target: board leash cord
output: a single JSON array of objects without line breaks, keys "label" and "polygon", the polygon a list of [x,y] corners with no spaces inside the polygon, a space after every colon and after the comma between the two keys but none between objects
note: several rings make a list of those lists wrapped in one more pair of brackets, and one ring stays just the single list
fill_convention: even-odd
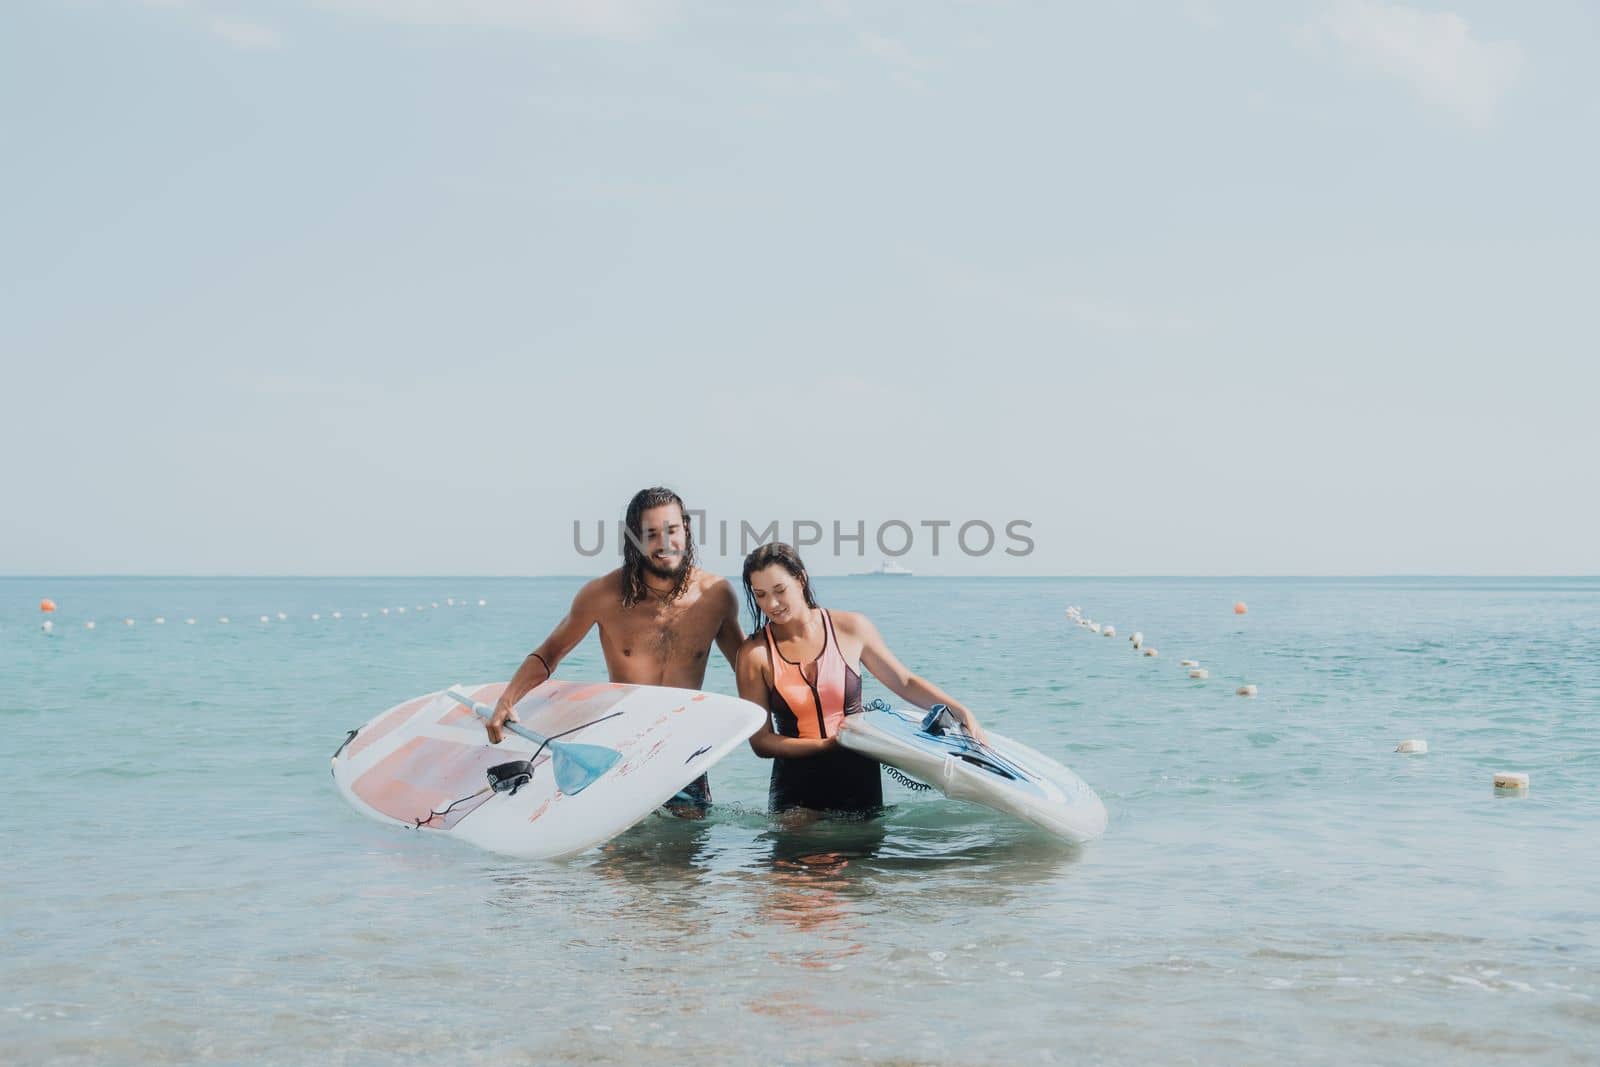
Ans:
[{"label": "board leash cord", "polygon": [[[915,792],[924,792],[932,790],[932,786],[912,778],[896,768],[883,763],[883,768],[891,778],[903,786]],[[875,698],[867,705],[865,710],[887,712],[892,710],[891,706],[881,698]]]},{"label": "board leash cord", "polygon": [[518,760],[496,765],[487,769],[488,785],[474,793],[456,800],[441,810],[431,810],[426,817],[413,819],[415,829],[419,830],[434,819],[445,816],[453,809],[488,792],[506,792],[513,796],[533,778],[534,762],[552,742],[586,728],[619,716],[624,713],[618,711],[578,725],[544,738],[535,752],[526,760]]},{"label": "board leash cord", "polygon": [[[568,795],[580,793],[622,759],[620,752],[608,747],[558,741],[551,737],[546,737],[507,720],[502,728],[540,745],[533,758],[548,747],[558,790]],[[452,687],[443,694],[448,698],[470,709],[485,721],[493,722],[494,710],[470,697],[458,687]],[[621,714],[615,712],[556,735],[560,737]]]},{"label": "board leash cord", "polygon": [[[957,758],[991,773],[1012,780],[1027,780],[1026,774],[983,743],[967,734],[965,728],[954,718],[946,704],[935,704],[921,723],[921,731],[933,737],[943,738],[953,729],[960,732],[953,735],[962,745],[962,750],[954,753]],[[925,784],[909,779],[896,769],[885,765],[892,778],[915,791],[932,788]],[[893,708],[881,698],[874,698],[864,710],[888,712]]]},{"label": "board leash cord", "polygon": [[891,778],[903,786],[915,792],[926,792],[932,789],[931,785],[919,781],[908,776],[896,768],[884,763],[883,768]]}]

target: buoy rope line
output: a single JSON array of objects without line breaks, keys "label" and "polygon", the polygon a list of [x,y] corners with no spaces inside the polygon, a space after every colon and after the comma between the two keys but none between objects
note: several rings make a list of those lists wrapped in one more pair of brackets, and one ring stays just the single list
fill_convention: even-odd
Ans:
[{"label": "buoy rope line", "polygon": [[[1524,797],[1528,796],[1530,777],[1527,772],[1513,771],[1502,771],[1494,773],[1493,782],[1495,796]],[[1083,616],[1078,605],[1070,605],[1065,610],[1066,617],[1080,627],[1101,636],[1115,636],[1115,627],[1105,626]],[[1424,756],[1430,751],[1426,739],[1413,738],[1401,741],[1394,752],[1411,756]],[[1180,667],[1188,671],[1188,677],[1195,680],[1207,680],[1210,672],[1200,666],[1198,660],[1186,659],[1180,662]],[[1246,683],[1238,686],[1235,691],[1240,697],[1255,697],[1259,691],[1256,684]],[[1248,605],[1241,600],[1233,604],[1233,614],[1241,616],[1248,613]],[[1128,637],[1136,651],[1143,643],[1143,633],[1136,632]],[[1145,648],[1144,655],[1152,657],[1158,655],[1153,648]]]},{"label": "buoy rope line", "polygon": [[[405,606],[371,608],[358,611],[360,620],[409,614],[424,615],[430,611],[473,606],[472,598],[448,597],[442,603],[433,600],[409,609]],[[354,619],[358,615],[356,611],[347,612],[341,609],[328,612],[313,612],[303,616],[292,616],[284,611],[256,616],[260,624],[281,623],[306,620],[312,622],[336,622],[343,621],[347,615]],[[55,633],[59,610],[56,602],[47,598],[41,601],[40,610],[45,617],[40,629],[47,634]],[[98,620],[90,618],[83,621],[83,629],[98,630]],[[124,617],[119,620],[125,627],[132,628],[140,621],[132,617]],[[221,615],[216,618],[215,625],[230,625],[233,616]],[[153,625],[166,625],[169,619],[164,615],[156,615],[151,621]],[[199,624],[198,617],[182,617],[182,623],[191,626]],[[487,607],[488,601],[479,597],[476,601],[476,607]]]},{"label": "buoy rope line", "polygon": [[[1104,625],[1082,615],[1081,610],[1076,604],[1066,607],[1066,617],[1079,627],[1101,636],[1116,637],[1116,628],[1108,624]],[[1210,678],[1209,670],[1201,666],[1199,661],[1194,659],[1182,659],[1179,664],[1180,668],[1187,671],[1190,679],[1202,681]],[[1159,654],[1155,648],[1145,646],[1143,633],[1136,631],[1127,637],[1136,652],[1141,651],[1145,657],[1156,658]],[[1235,691],[1236,695],[1243,697],[1256,697],[1259,688],[1253,683],[1239,684]],[[1247,606],[1241,601],[1235,604],[1233,610],[1235,615],[1247,614]]]}]

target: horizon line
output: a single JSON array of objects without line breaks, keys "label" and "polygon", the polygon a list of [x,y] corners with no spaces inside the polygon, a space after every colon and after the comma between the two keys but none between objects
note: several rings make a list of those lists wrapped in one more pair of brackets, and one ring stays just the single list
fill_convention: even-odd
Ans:
[{"label": "horizon line", "polygon": [[[870,577],[883,578],[1029,580],[1052,579],[1091,580],[1169,579],[1264,580],[1428,578],[1433,579],[1599,579],[1598,573],[1512,573],[1496,572],[1462,573],[1434,572],[1341,573],[1204,573],[1198,574],[1162,573],[1040,574],[1018,575],[984,574],[934,574],[884,575],[867,572],[811,572],[814,578]],[[514,580],[590,579],[601,576],[592,573],[412,574],[260,573],[162,573],[110,572],[42,573],[0,574],[0,580],[100,579],[183,580]]]}]

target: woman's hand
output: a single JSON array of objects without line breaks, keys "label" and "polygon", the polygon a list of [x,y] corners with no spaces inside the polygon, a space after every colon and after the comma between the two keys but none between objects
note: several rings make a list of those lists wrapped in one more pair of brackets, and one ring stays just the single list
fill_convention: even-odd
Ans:
[{"label": "woman's hand", "polygon": [[761,758],[803,759],[822,755],[838,746],[837,736],[820,739],[787,737],[775,734],[769,721],[750,738],[749,742],[754,753]]},{"label": "woman's hand", "polygon": [[843,623],[850,634],[862,642],[860,657],[861,664],[896,695],[920,708],[929,709],[938,704],[946,705],[971,736],[981,743],[987,743],[987,737],[975,716],[938,687],[908,670],[887,647],[877,629],[865,615],[837,612],[833,615],[836,629]]},{"label": "woman's hand", "polygon": [[952,708],[968,733],[976,740],[984,744],[988,744],[988,738],[974,715],[965,707]]}]

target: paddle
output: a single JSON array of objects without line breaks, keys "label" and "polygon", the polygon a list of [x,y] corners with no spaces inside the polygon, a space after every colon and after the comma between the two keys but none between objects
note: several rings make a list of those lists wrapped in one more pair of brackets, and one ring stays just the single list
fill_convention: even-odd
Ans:
[{"label": "paddle", "polygon": [[[611,748],[601,746],[557,741],[509,721],[503,725],[508,730],[550,752],[557,787],[567,795],[576,795],[599,778],[621,759],[621,753]],[[456,686],[445,692],[451,699],[475,712],[479,717],[487,721],[493,717],[493,708],[473,700]]]}]

